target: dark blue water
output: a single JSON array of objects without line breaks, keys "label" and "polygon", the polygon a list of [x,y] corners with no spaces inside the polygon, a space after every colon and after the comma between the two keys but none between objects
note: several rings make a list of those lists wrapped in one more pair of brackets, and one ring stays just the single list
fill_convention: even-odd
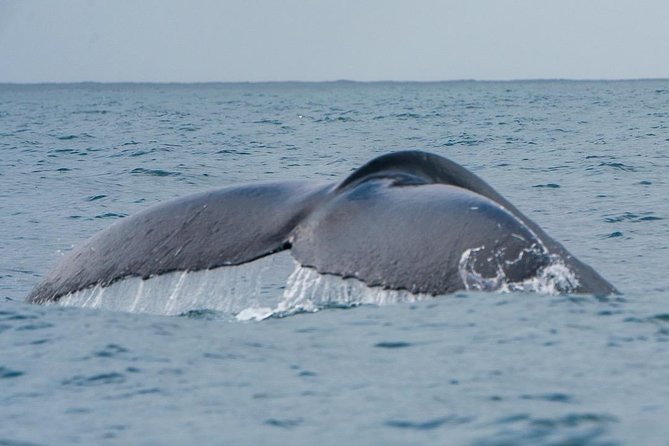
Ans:
[{"label": "dark blue water", "polygon": [[[211,444],[346,444],[669,444],[669,389],[669,212],[667,176],[669,165],[669,81],[626,82],[392,83],[148,85],[96,85],[0,86],[0,422],[0,444],[180,444],[193,441]],[[176,317],[56,306],[38,307],[20,302],[63,252],[118,219],[165,199],[242,181],[304,178],[336,180],[380,153],[415,147],[447,156],[476,172],[582,260],[592,265],[623,292],[606,300],[585,296],[465,293],[419,302],[332,309],[243,323],[218,312],[192,311]]]}]

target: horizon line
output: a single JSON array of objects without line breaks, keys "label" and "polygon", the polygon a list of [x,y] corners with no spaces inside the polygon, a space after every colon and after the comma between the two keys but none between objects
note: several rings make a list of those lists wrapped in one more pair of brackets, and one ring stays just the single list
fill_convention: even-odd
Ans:
[{"label": "horizon line", "polygon": [[209,81],[44,81],[26,82],[0,81],[0,85],[32,86],[47,85],[117,85],[121,84],[134,85],[144,84],[155,85],[191,85],[224,84],[334,84],[378,84],[385,83],[408,84],[462,83],[503,83],[526,82],[610,82],[659,81],[668,81],[669,77],[610,78],[528,78],[506,79],[477,79],[473,78],[432,80],[362,80],[348,79],[322,80],[272,80],[250,81],[219,81],[215,80]]}]

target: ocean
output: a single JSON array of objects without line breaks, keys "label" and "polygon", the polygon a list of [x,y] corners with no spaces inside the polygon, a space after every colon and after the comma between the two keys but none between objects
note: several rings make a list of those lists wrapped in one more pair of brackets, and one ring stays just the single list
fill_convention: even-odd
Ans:
[{"label": "ocean", "polygon": [[[281,444],[616,445],[620,444],[669,445],[669,190],[669,80],[390,83],[90,84],[0,85],[0,416],[0,445],[107,444]],[[219,279],[198,288],[203,297],[191,307],[168,313],[163,307],[121,305],[111,308],[26,304],[22,300],[66,251],[116,221],[165,200],[236,183],[297,178],[336,181],[377,155],[404,149],[419,149],[451,158],[480,176],[581,260],[591,265],[622,292],[611,296],[463,292],[428,299],[369,299],[369,290],[356,288],[343,302],[318,304],[305,310],[238,318],[246,300],[258,294],[259,282],[278,269],[271,262],[223,279],[234,280],[235,299],[217,294]]]}]

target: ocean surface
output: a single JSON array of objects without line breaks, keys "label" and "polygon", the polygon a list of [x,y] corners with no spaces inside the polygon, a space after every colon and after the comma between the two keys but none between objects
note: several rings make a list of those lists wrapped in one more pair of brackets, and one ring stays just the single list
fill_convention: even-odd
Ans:
[{"label": "ocean surface", "polygon": [[[0,85],[0,445],[141,444],[276,444],[619,445],[669,445],[669,80],[603,82],[541,81],[534,82],[175,84]],[[22,303],[28,293],[67,250],[121,218],[171,198],[240,182],[299,178],[337,181],[376,155],[403,149],[420,149],[446,156],[474,171],[583,261],[591,265],[622,292],[607,298],[556,294],[463,292],[436,298],[414,298],[351,285],[340,299],[320,301],[312,288],[310,304],[271,312],[284,291],[295,286],[305,288],[321,279],[291,273],[290,257],[272,259],[218,276],[188,279],[176,307],[133,302],[134,291],[117,290],[111,305],[90,309],[86,299],[65,305],[36,306]]]}]

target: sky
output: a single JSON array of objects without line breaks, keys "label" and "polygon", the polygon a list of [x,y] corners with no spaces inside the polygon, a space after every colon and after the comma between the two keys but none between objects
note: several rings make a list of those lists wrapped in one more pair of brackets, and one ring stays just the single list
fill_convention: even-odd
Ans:
[{"label": "sky", "polygon": [[565,78],[582,79],[669,78],[669,0],[266,0],[0,0],[0,82],[175,82],[252,81],[402,80],[425,81],[468,79],[493,80]]}]

